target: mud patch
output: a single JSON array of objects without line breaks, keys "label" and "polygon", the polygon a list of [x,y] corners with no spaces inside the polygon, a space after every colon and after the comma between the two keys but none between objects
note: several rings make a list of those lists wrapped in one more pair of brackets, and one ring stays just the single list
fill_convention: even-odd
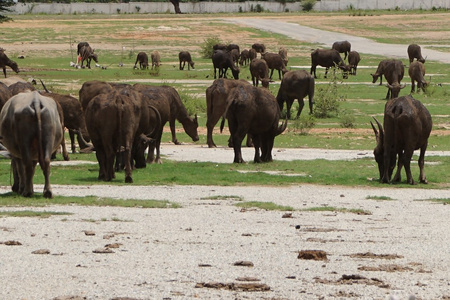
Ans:
[{"label": "mud patch", "polygon": [[363,276],[355,274],[351,275],[342,275],[342,277],[337,280],[331,280],[316,278],[315,281],[317,283],[327,284],[342,285],[347,285],[360,284],[377,286],[381,288],[390,288],[390,285],[377,278],[367,278]]},{"label": "mud patch", "polygon": [[403,258],[403,256],[395,254],[375,254],[371,252],[365,252],[367,253],[362,253],[350,254],[349,256],[353,258],[359,258],[378,259],[396,259]]},{"label": "mud patch", "polygon": [[195,288],[207,288],[220,289],[238,291],[253,292],[270,291],[270,287],[269,286],[265,284],[255,283],[231,283],[209,282],[202,282],[197,284],[196,283]]},{"label": "mud patch", "polygon": [[301,250],[298,255],[298,259],[309,260],[326,261],[328,260],[326,252],[321,250]]}]

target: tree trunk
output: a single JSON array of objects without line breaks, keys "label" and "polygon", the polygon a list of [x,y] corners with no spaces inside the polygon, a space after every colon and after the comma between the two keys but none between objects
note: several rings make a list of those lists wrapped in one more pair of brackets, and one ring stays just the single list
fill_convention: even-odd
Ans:
[{"label": "tree trunk", "polygon": [[178,0],[168,0],[173,4],[175,11],[176,14],[180,14],[182,13],[180,9],[180,1]]}]

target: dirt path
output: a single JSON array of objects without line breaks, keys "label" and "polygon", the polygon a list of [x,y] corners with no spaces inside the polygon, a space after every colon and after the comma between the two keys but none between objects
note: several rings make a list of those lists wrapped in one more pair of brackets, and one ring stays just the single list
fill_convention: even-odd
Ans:
[{"label": "dirt path", "polygon": [[[379,43],[372,40],[361,37],[340,33],[316,29],[285,21],[280,21],[271,19],[251,18],[226,18],[224,21],[230,22],[259,29],[285,35],[291,38],[311,43],[317,43],[329,48],[335,41],[348,40],[352,45],[352,49],[362,53],[366,53],[384,56],[394,58],[404,58],[408,56],[406,50],[408,45],[400,44],[393,44]],[[427,56],[427,59],[439,61],[445,63],[450,63],[450,54],[433,50],[423,47],[422,52],[423,56]]]}]

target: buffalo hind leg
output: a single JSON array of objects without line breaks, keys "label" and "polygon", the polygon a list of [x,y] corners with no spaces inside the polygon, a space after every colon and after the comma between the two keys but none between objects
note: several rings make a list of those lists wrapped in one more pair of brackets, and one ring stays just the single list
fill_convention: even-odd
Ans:
[{"label": "buffalo hind leg", "polygon": [[424,171],[424,158],[427,145],[426,145],[420,149],[420,153],[418,163],[420,171],[419,180],[419,182],[424,184],[428,184]]},{"label": "buffalo hind leg", "polygon": [[254,163],[260,163],[262,162],[260,150],[261,150],[261,139],[260,135],[253,135],[253,143],[255,151],[254,159]]}]

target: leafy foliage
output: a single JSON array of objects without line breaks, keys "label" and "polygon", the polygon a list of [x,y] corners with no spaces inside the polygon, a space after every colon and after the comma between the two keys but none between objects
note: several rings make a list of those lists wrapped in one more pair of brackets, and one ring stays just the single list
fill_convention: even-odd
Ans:
[{"label": "leafy foliage", "polygon": [[303,11],[309,12],[309,11],[313,10],[315,3],[316,5],[316,0],[305,0],[301,2],[301,6]]},{"label": "leafy foliage", "polygon": [[210,59],[212,58],[213,51],[213,47],[214,45],[222,43],[222,41],[217,37],[211,37],[206,39],[205,39],[203,45],[202,43],[200,53],[203,58]]},{"label": "leafy foliage", "polygon": [[8,17],[4,15],[2,14],[6,12],[11,12],[11,11],[10,7],[15,4],[14,3],[12,0],[1,0],[0,3],[0,23],[11,20],[12,19]]}]

